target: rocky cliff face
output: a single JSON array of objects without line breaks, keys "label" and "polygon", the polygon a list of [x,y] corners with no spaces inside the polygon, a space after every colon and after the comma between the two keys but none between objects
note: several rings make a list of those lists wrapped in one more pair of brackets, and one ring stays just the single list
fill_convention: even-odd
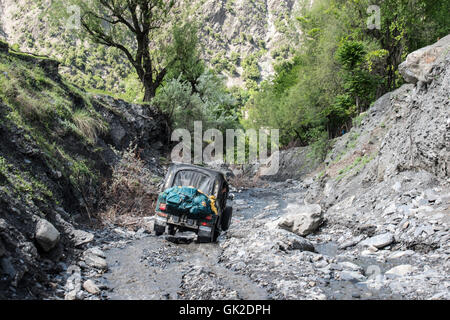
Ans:
[{"label": "rocky cliff face", "polygon": [[203,21],[200,25],[202,30],[201,41],[205,49],[203,53],[205,57],[213,66],[224,62],[224,73],[228,78],[228,85],[241,85],[245,78],[245,69],[241,64],[247,57],[255,57],[263,79],[267,78],[274,73],[273,64],[279,59],[289,57],[293,48],[299,43],[300,30],[296,28],[295,19],[299,9],[298,1],[279,1],[275,0],[253,1],[232,0],[218,1],[211,0],[197,3],[198,9],[193,13],[199,21]]}]

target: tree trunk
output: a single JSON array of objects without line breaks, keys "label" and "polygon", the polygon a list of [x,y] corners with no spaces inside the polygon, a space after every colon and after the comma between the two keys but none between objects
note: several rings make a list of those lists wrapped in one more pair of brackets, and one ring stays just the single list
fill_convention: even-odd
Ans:
[{"label": "tree trunk", "polygon": [[162,70],[156,75],[156,79],[154,81],[153,76],[152,77],[153,72],[148,72],[143,76],[143,80],[141,80],[144,86],[145,92],[143,101],[146,102],[150,102],[153,97],[155,96],[157,88],[160,86],[163,80],[166,73],[166,68],[165,68]]},{"label": "tree trunk", "polygon": [[143,85],[144,84],[145,93],[144,94],[143,102],[150,102],[151,100],[155,95],[155,90],[153,84],[145,83],[144,81]]}]

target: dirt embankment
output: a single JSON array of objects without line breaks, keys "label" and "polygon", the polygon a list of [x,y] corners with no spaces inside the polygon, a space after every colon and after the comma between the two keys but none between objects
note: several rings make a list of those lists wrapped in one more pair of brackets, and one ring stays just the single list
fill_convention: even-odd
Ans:
[{"label": "dirt embankment", "polygon": [[7,45],[2,45],[0,56],[0,135],[2,140],[0,150],[0,298],[43,298],[51,291],[50,278],[67,267],[67,263],[78,254],[77,249],[92,241],[93,235],[84,231],[83,222],[94,215],[100,204],[102,183],[111,177],[112,167],[120,161],[120,152],[126,150],[132,142],[140,152],[140,157],[158,173],[159,156],[167,135],[161,123],[164,117],[151,107],[130,104],[105,96],[92,96],[68,83],[58,75],[58,62],[51,59],[10,52]]}]

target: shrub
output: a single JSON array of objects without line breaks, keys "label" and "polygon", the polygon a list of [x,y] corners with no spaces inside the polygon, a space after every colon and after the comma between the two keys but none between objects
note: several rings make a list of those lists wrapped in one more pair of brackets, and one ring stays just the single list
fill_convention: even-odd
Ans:
[{"label": "shrub", "polygon": [[261,182],[257,176],[251,178],[243,174],[240,174],[235,176],[227,179],[230,185],[237,189],[248,189],[257,187],[261,187]]},{"label": "shrub", "polygon": [[130,145],[129,149],[121,153],[116,154],[122,158],[113,169],[112,179],[103,185],[103,192],[104,196],[102,202],[104,209],[99,215],[102,223],[111,223],[121,225],[139,224],[136,218],[153,215],[158,195],[158,183],[163,179],[153,174],[145,165],[144,161],[140,159],[139,152],[136,146]]}]

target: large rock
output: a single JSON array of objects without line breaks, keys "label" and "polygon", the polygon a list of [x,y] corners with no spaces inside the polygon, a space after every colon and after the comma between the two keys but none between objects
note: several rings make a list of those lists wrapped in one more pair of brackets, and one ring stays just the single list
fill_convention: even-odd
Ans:
[{"label": "large rock", "polygon": [[284,251],[290,250],[294,250],[305,251],[315,252],[315,248],[311,242],[304,238],[288,232],[284,232],[286,233],[284,234],[279,237],[278,244],[280,249]]},{"label": "large rock", "polygon": [[357,282],[361,282],[366,280],[366,277],[359,272],[355,271],[354,271],[345,270],[340,273],[340,279],[343,281]]},{"label": "large rock", "polygon": [[65,300],[73,300],[77,299],[81,290],[82,283],[82,279],[81,275],[80,270],[78,267],[72,266],[67,270],[73,270],[73,273],[67,278],[66,283],[64,288],[66,292],[65,295]]},{"label": "large rock", "polygon": [[385,233],[383,234],[377,235],[373,237],[367,239],[359,243],[361,246],[370,247],[374,247],[379,249],[387,246],[393,242],[394,242],[394,238],[393,234],[389,233]]},{"label": "large rock", "polygon": [[305,236],[312,233],[322,224],[323,220],[322,210],[321,206],[317,204],[309,205],[299,206],[295,204],[290,204],[287,208],[288,213],[282,218],[278,225],[280,227],[301,236]]},{"label": "large rock", "polygon": [[49,251],[55,247],[58,242],[60,238],[60,234],[58,230],[48,221],[44,219],[40,219],[37,224],[35,238],[37,242],[41,247],[45,251]]},{"label": "large rock", "polygon": [[427,82],[430,80],[428,76],[434,65],[440,62],[442,59],[448,52],[450,48],[450,35],[448,35],[434,44],[413,52],[407,56],[407,60],[399,65],[399,71],[405,80],[410,83],[417,83],[418,81]]},{"label": "large rock", "polygon": [[85,254],[87,254],[91,253],[102,258],[106,258],[106,256],[104,252],[99,248],[97,247],[93,247],[88,249],[85,251]]},{"label": "large rock", "polygon": [[92,280],[88,279],[83,284],[83,288],[88,292],[95,295],[100,293],[100,290],[98,286]]},{"label": "large rock", "polygon": [[94,239],[94,235],[92,233],[88,232],[82,230],[74,229],[71,233],[72,240],[75,246],[78,247],[82,245],[90,242]]},{"label": "large rock", "polygon": [[407,275],[415,270],[415,267],[411,266],[413,265],[408,265],[404,264],[406,265],[401,265],[394,267],[387,271],[386,270],[386,275],[392,277],[402,277]]},{"label": "large rock", "polygon": [[102,270],[106,270],[107,268],[107,263],[103,253],[99,250],[93,249],[95,250],[89,249],[88,250],[84,252],[83,257],[85,263],[89,266],[98,269]]}]

